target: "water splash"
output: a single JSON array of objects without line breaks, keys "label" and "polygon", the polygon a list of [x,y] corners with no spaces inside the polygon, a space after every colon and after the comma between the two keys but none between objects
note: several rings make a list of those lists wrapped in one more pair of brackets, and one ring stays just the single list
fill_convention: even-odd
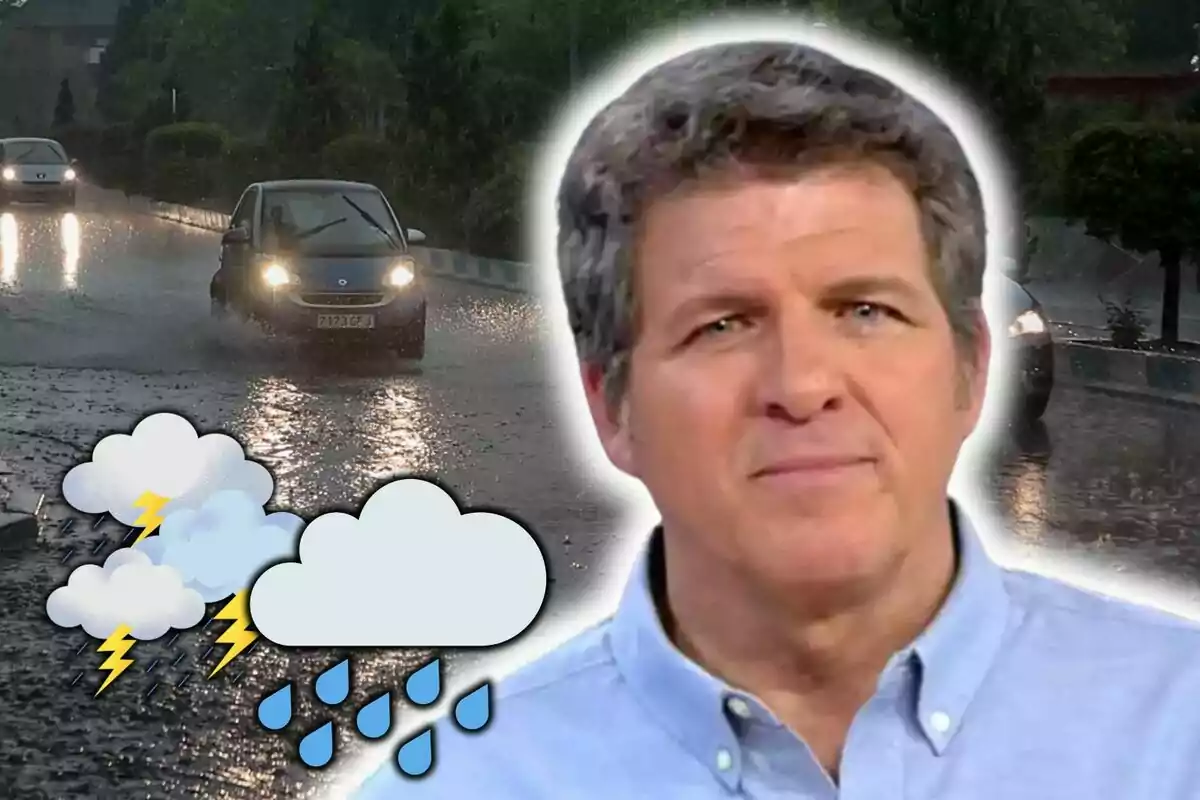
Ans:
[{"label": "water splash", "polygon": [[461,697],[456,703],[454,713],[457,724],[466,731],[475,732],[482,730],[490,722],[491,705],[490,684],[486,682],[475,689]]},{"label": "water splash", "polygon": [[333,722],[327,722],[303,737],[299,744],[299,756],[303,763],[312,768],[318,768],[323,767],[331,761],[333,753]]},{"label": "water splash", "polygon": [[371,739],[378,739],[383,737],[390,731],[392,723],[392,693],[389,691],[366,704],[358,711],[356,719],[356,727],[360,734]]},{"label": "water splash", "polygon": [[407,679],[405,693],[409,700],[417,705],[426,706],[437,701],[441,693],[441,662],[439,658],[435,658],[428,664],[411,674]]},{"label": "water splash", "polygon": [[433,731],[430,727],[411,738],[400,747],[397,754],[397,761],[400,768],[405,774],[414,777],[420,777],[427,773],[432,766],[433,754]]},{"label": "water splash", "polygon": [[269,730],[278,731],[283,729],[290,723],[293,712],[293,684],[289,682],[262,700],[258,706],[258,718],[261,725]]},{"label": "water splash", "polygon": [[349,658],[322,673],[317,679],[315,684],[317,697],[326,705],[335,706],[343,702],[348,697],[350,689],[350,679]]}]

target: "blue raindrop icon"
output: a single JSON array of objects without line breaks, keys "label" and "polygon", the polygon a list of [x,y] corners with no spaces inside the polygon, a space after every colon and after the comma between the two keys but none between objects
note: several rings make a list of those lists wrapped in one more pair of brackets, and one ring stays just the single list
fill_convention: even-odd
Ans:
[{"label": "blue raindrop icon", "polygon": [[427,728],[419,734],[411,738],[400,747],[397,754],[398,765],[405,774],[414,777],[421,777],[432,767],[433,753],[433,732],[432,728]]},{"label": "blue raindrop icon", "polygon": [[293,712],[293,685],[289,682],[262,700],[258,707],[258,718],[263,727],[275,731],[282,730],[290,723]]},{"label": "blue raindrop icon", "polygon": [[454,713],[456,721],[460,727],[467,731],[474,732],[482,730],[489,723],[491,709],[490,684],[485,682],[475,689],[461,697],[456,703]]},{"label": "blue raindrop icon", "polygon": [[350,688],[350,677],[349,660],[346,659],[319,675],[315,683],[316,693],[319,699],[327,705],[335,706],[341,703],[348,697]]},{"label": "blue raindrop icon", "polygon": [[299,757],[308,766],[314,768],[323,767],[329,763],[333,754],[333,722],[327,722],[303,737],[299,744]]},{"label": "blue raindrop icon", "polygon": [[428,664],[411,674],[406,681],[406,695],[410,701],[418,705],[425,706],[432,704],[441,696],[441,664],[440,659],[434,659]]},{"label": "blue raindrop icon", "polygon": [[390,730],[392,722],[391,692],[387,692],[379,697],[369,702],[358,711],[356,719],[356,725],[360,734],[371,739],[379,739],[386,735]]}]

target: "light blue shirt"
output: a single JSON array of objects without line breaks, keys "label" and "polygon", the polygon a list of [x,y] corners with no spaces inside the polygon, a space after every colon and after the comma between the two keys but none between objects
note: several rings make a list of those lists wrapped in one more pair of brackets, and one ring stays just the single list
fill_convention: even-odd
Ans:
[{"label": "light blue shirt", "polygon": [[962,512],[954,506],[959,572],[944,607],[914,644],[893,658],[879,680],[878,692],[858,713],[847,736],[837,787],[804,744],[755,698],[724,684],[683,656],[665,637],[650,589],[660,548],[655,534],[613,617],[499,683],[490,727],[472,735],[445,721],[436,728],[437,756],[432,772],[419,781],[401,775],[393,760],[365,782],[354,800],[475,800],[701,800],[723,798],[838,800],[1200,800],[1200,633],[1196,624],[1161,612],[1097,595],[1030,573],[1005,570],[991,560]]}]

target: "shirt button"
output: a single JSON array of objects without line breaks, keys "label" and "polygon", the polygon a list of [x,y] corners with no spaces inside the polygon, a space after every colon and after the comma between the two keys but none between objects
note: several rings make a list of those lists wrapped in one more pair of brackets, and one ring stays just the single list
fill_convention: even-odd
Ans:
[{"label": "shirt button", "polygon": [[716,765],[718,770],[723,772],[731,769],[733,765],[733,757],[730,751],[726,749],[721,749],[717,751],[716,760]]},{"label": "shirt button", "polygon": [[940,733],[945,733],[951,728],[951,719],[949,715],[943,712],[939,711],[930,715],[930,723],[933,728]]},{"label": "shirt button", "polygon": [[731,713],[740,718],[745,719],[749,719],[752,713],[749,705],[746,701],[739,697],[731,697],[727,702],[727,707]]}]

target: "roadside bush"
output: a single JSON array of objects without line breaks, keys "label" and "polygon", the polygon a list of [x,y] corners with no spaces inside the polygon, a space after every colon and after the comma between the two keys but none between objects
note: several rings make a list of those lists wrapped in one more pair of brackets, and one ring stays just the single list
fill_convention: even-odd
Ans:
[{"label": "roadside bush", "polygon": [[181,155],[169,155],[156,158],[147,173],[145,193],[156,199],[184,204],[198,204],[203,200],[216,196],[220,187],[217,177],[220,173],[221,163],[216,159],[197,158]]},{"label": "roadside bush", "polygon": [[1147,325],[1138,309],[1134,306],[1131,298],[1127,298],[1122,302],[1116,302],[1109,300],[1103,300],[1107,314],[1107,326],[1112,344],[1119,347],[1130,348],[1137,347],[1146,334]]},{"label": "roadside bush", "polygon": [[220,125],[201,122],[180,122],[154,128],[146,135],[143,162],[145,179],[143,183],[145,193],[160,200],[188,204],[214,197],[221,192],[228,135]]},{"label": "roadside bush", "polygon": [[524,206],[525,177],[527,173],[528,154],[525,148],[518,146],[500,154],[495,163],[491,178],[473,189],[466,204],[463,223],[467,249],[478,255],[509,260],[521,260],[522,248],[521,222]]},{"label": "roadside bush", "polygon": [[228,140],[224,157],[220,168],[216,194],[231,210],[244,189],[250,183],[282,177],[284,172],[280,158],[266,142],[255,138],[235,138]]},{"label": "roadside bush", "polygon": [[78,123],[68,125],[57,127],[52,130],[51,136],[62,144],[70,157],[85,162],[93,162],[99,157],[100,131],[99,127]]},{"label": "roadside bush", "polygon": [[382,186],[389,182],[389,174],[396,156],[393,146],[384,139],[366,134],[350,134],[334,140],[323,148],[321,154],[321,168],[327,177],[345,180],[360,181]]},{"label": "roadside bush", "polygon": [[108,188],[119,189],[131,194],[141,192],[142,158],[142,141],[131,123],[116,123],[96,128],[96,138],[88,155],[79,154],[85,180]]},{"label": "roadside bush", "polygon": [[154,128],[145,136],[145,154],[152,159],[171,156],[184,156],[192,158],[214,158],[224,155],[229,137],[224,128],[214,123],[198,122],[180,122]]}]

